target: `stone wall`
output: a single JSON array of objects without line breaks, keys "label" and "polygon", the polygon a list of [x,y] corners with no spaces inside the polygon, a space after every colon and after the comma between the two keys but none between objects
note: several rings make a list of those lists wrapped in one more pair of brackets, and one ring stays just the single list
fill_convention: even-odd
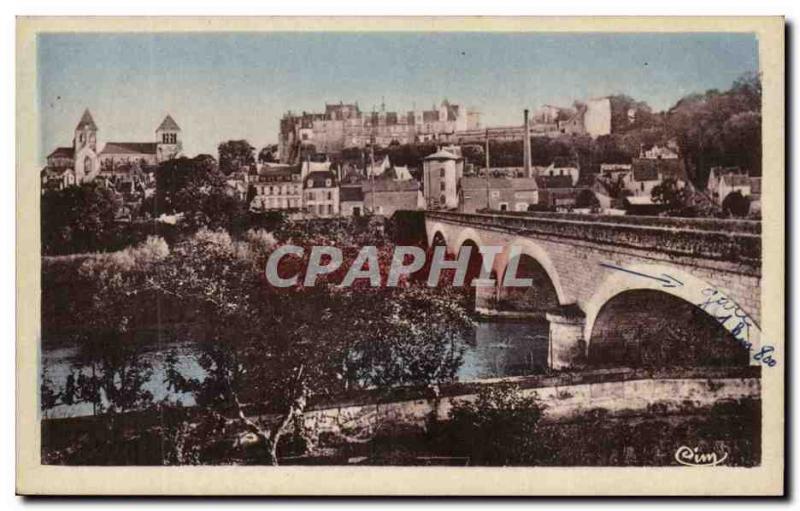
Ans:
[{"label": "stone wall", "polygon": [[[585,383],[566,383],[562,385],[521,386],[523,394],[534,394],[546,405],[543,418],[547,421],[569,420],[592,410],[603,409],[612,415],[624,412],[645,412],[655,407],[666,412],[681,410],[687,407],[704,408],[725,400],[760,399],[760,380],[759,376],[742,374],[737,377],[672,378],[642,378],[630,379],[624,376],[619,380],[604,378]],[[461,400],[475,400],[477,396],[477,385],[470,390],[462,389],[462,393],[455,395],[443,395],[436,399],[432,397],[403,400],[386,403],[344,403],[340,405],[329,405],[306,412],[304,419],[305,425],[320,435],[330,435],[352,441],[364,441],[383,430],[408,427],[424,429],[431,419],[446,420],[454,402]],[[484,386],[503,382],[520,383],[521,378],[507,378],[481,382]]]}]

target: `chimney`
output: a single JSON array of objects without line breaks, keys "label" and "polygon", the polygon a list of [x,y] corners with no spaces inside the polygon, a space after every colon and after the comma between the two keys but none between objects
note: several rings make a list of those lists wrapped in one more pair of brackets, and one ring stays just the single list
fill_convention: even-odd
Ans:
[{"label": "chimney", "polygon": [[523,157],[524,161],[524,175],[529,178],[532,177],[531,158],[530,130],[529,121],[529,110],[525,108],[524,113],[524,142],[523,140],[524,153]]}]

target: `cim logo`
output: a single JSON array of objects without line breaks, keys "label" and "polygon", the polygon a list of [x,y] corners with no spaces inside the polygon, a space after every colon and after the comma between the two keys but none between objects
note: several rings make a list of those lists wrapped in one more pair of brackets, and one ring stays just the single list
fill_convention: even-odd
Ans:
[{"label": "cim logo", "polygon": [[686,466],[715,466],[720,464],[727,459],[729,453],[725,452],[721,457],[718,457],[717,453],[704,453],[700,452],[700,448],[696,447],[693,449],[687,446],[680,446],[675,453],[675,460],[679,463]]}]

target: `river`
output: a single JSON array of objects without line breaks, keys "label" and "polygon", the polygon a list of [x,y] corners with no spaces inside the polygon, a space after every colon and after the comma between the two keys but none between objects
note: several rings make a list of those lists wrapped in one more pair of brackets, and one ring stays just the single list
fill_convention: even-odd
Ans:
[{"label": "river", "polygon": [[[542,373],[547,366],[548,324],[544,321],[492,320],[479,320],[471,334],[464,340],[465,350],[462,364],[457,374],[457,380],[462,381]],[[178,368],[184,376],[202,378],[204,371],[195,361],[192,345],[171,345],[163,348],[152,346],[144,356],[153,367],[153,375],[143,387],[153,394],[154,401],[168,400],[174,403],[179,401],[186,406],[192,406],[194,402],[191,395],[174,393],[165,385],[166,353],[174,349],[178,356]],[[54,388],[62,388],[69,374],[73,371],[77,349],[65,347],[43,351],[41,364]],[[92,404],[80,403],[72,405],[60,405],[46,413],[48,417],[72,417],[92,414]]]}]

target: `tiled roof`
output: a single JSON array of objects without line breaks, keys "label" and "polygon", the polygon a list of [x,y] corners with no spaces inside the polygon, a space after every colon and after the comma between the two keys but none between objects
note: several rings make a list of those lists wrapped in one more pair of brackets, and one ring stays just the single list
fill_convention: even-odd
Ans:
[{"label": "tiled roof", "polygon": [[564,175],[566,176],[539,176],[535,178],[538,186],[541,189],[566,188],[572,188],[572,177]]},{"label": "tiled roof", "polygon": [[345,202],[347,201],[352,202],[363,202],[364,196],[361,186],[344,186],[340,188],[340,201]]},{"label": "tiled roof", "polygon": [[76,131],[87,127],[94,130],[98,129],[88,109],[88,107],[84,112],[77,126],[76,127]]},{"label": "tiled roof", "polygon": [[180,131],[180,128],[171,116],[168,114],[164,119],[156,131],[168,130],[169,131]]},{"label": "tiled roof", "polygon": [[728,186],[750,186],[751,184],[750,178],[745,175],[730,174],[722,176],[722,181]]},{"label": "tiled roof", "polygon": [[439,150],[439,151],[428,156],[423,159],[426,160],[456,160],[460,158],[448,151],[444,150]]},{"label": "tiled roof", "polygon": [[143,154],[152,155],[156,154],[157,144],[150,142],[145,143],[135,142],[107,142],[100,154]]},{"label": "tiled roof", "polygon": [[571,157],[558,156],[553,158],[553,166],[556,168],[577,168],[577,162]]},{"label": "tiled roof", "polygon": [[265,164],[257,172],[258,175],[267,177],[274,176],[289,176],[299,174],[301,173],[301,167],[297,165],[269,164]]},{"label": "tiled roof", "polygon": [[73,147],[58,147],[48,155],[47,158],[73,158],[74,154],[74,150]]},{"label": "tiled roof", "polygon": [[326,188],[326,180],[331,180],[331,184],[330,187],[336,186],[336,181],[335,177],[331,172],[325,171],[314,171],[309,173],[306,177],[306,188]]},{"label": "tiled roof", "polygon": [[538,184],[535,178],[526,178],[513,178],[509,180],[511,187],[516,190],[538,190]]},{"label": "tiled roof", "polygon": [[397,181],[389,179],[373,179],[362,182],[362,189],[365,193],[373,191],[377,193],[388,192],[409,192],[418,191],[420,188],[419,182],[415,180],[407,181]]},{"label": "tiled roof", "polygon": [[679,180],[687,180],[683,163],[680,159],[649,159],[637,158],[632,161],[633,179],[636,181],[648,181],[657,180],[660,173],[664,179],[669,178]]},{"label": "tiled roof", "polygon": [[[487,179],[484,177],[463,177],[460,181],[460,185],[463,190],[485,190],[487,187]],[[490,177],[488,180],[488,185],[490,189],[509,189],[512,187],[510,179],[506,178]]]}]

